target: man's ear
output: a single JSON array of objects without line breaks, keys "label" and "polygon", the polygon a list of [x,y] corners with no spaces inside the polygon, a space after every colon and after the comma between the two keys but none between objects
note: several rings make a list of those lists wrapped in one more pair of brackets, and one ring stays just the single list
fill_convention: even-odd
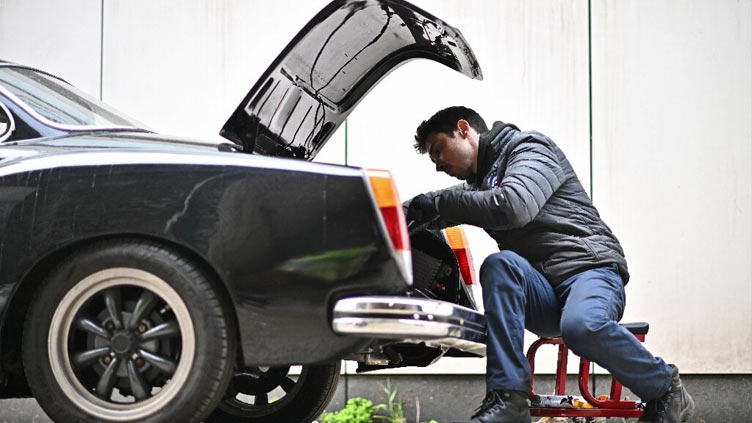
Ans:
[{"label": "man's ear", "polygon": [[466,138],[468,134],[471,127],[467,121],[463,119],[459,119],[457,123],[456,128],[460,137],[465,138]]}]

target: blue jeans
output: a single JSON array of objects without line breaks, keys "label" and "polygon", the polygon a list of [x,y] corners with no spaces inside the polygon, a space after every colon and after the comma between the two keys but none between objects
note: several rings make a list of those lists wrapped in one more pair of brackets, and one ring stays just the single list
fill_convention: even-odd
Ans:
[{"label": "blue jeans", "polygon": [[505,250],[489,256],[480,268],[480,279],[483,290],[483,299],[488,325],[487,370],[487,390],[499,389],[529,391],[530,369],[523,349],[524,329],[545,337],[561,336],[572,352],[605,368],[619,381],[644,401],[658,398],[667,391],[671,380],[671,368],[660,358],[654,357],[632,334],[617,323],[622,317],[625,301],[624,286],[615,264],[584,271],[570,277],[554,288],[527,260],[512,251]]}]

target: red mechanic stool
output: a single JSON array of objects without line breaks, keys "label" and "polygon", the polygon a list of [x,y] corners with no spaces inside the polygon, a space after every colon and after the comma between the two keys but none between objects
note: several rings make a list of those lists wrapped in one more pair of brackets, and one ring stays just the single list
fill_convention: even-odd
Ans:
[{"label": "red mechanic stool", "polygon": [[[578,383],[581,396],[594,408],[549,407],[530,407],[531,416],[550,417],[616,417],[631,418],[640,417],[643,411],[636,401],[621,400],[622,386],[613,376],[611,385],[610,394],[607,399],[598,399],[590,392],[588,385],[590,374],[590,361],[580,358]],[[559,345],[555,386],[555,395],[566,395],[566,385],[568,348],[560,337],[555,338],[540,338],[529,347],[527,356],[530,366],[531,377],[530,382],[530,398],[532,399],[535,394],[533,387],[534,383],[534,366],[536,351],[544,344]],[[630,331],[639,341],[644,342],[650,324],[644,322],[638,323],[626,323],[621,325]]]}]

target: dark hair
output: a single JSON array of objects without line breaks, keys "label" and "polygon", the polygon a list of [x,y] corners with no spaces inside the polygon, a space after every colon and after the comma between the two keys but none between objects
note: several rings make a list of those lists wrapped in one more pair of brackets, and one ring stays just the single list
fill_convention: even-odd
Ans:
[{"label": "dark hair", "polygon": [[425,143],[428,136],[432,133],[444,133],[452,137],[459,120],[465,119],[473,129],[480,134],[488,131],[488,127],[482,117],[476,112],[469,108],[461,106],[452,106],[439,111],[432,116],[427,120],[422,122],[418,127],[416,131],[414,147],[416,151],[422,154],[426,153]]}]

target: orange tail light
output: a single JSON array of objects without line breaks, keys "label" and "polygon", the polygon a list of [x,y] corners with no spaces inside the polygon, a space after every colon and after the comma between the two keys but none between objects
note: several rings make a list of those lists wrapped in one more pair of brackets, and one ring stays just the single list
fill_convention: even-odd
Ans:
[{"label": "orange tail light", "polygon": [[470,285],[477,283],[477,279],[468,242],[464,232],[460,226],[445,228],[445,233],[450,247],[453,251],[458,261],[460,272],[465,282],[465,284]]},{"label": "orange tail light", "polygon": [[403,210],[398,194],[397,190],[390,172],[385,170],[367,169],[367,174],[374,197],[379,208],[398,261],[404,278],[408,283],[412,284],[412,269],[410,241]]}]

